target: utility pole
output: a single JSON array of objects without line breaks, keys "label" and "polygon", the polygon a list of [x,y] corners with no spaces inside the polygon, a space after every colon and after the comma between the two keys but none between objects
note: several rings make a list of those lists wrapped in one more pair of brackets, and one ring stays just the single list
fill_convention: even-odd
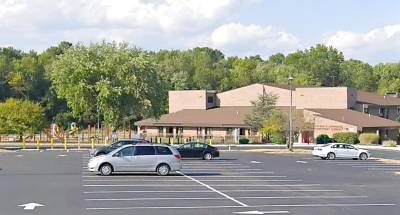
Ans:
[{"label": "utility pole", "polygon": [[290,101],[289,118],[289,141],[287,146],[289,150],[289,151],[293,151],[293,143],[292,138],[293,134],[292,115],[293,98],[292,85],[293,78],[290,73],[288,79],[289,80],[290,90]]},{"label": "utility pole", "polygon": [[97,132],[96,137],[97,135],[96,139],[98,140],[100,132],[100,111],[99,106],[99,102],[97,99],[97,130],[96,134]]}]

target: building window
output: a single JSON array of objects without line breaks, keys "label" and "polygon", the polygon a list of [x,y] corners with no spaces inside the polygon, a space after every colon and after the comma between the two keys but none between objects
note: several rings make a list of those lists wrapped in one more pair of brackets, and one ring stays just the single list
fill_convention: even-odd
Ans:
[{"label": "building window", "polygon": [[211,135],[211,133],[212,129],[210,128],[205,128],[205,135]]},{"label": "building window", "polygon": [[381,107],[380,109],[379,107],[379,115],[380,117],[384,117],[385,112],[385,108]]},{"label": "building window", "polygon": [[233,135],[234,129],[232,128],[226,128],[226,135],[230,136]]},{"label": "building window", "polygon": [[177,127],[176,130],[176,134],[183,134],[183,127]]},{"label": "building window", "polygon": [[212,96],[208,96],[207,99],[207,103],[212,104],[214,103],[214,97]]},{"label": "building window", "polygon": [[159,134],[163,134],[163,127],[158,127],[158,132]]},{"label": "building window", "polygon": [[202,135],[202,129],[203,128],[199,127],[197,129],[197,135]]}]

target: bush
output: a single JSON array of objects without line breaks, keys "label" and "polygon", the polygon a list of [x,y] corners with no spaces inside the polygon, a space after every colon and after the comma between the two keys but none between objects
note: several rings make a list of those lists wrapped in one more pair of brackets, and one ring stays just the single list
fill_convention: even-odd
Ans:
[{"label": "bush", "polygon": [[333,138],[335,142],[345,143],[350,144],[358,144],[360,142],[358,138],[358,134],[357,133],[349,132],[343,132],[341,133],[337,133],[333,135]]},{"label": "bush", "polygon": [[277,132],[272,134],[271,133],[270,138],[271,142],[277,144],[286,144],[286,135],[285,137],[284,133]]},{"label": "bush", "polygon": [[333,142],[333,141],[328,135],[324,134],[321,134],[317,136],[316,141],[317,144],[325,144]]},{"label": "bush", "polygon": [[359,135],[359,140],[361,144],[378,144],[379,140],[379,136],[377,134],[373,133],[363,133]]},{"label": "bush", "polygon": [[397,142],[393,140],[386,140],[382,142],[382,145],[386,147],[397,147]]},{"label": "bush", "polygon": [[244,139],[239,139],[239,144],[248,144],[249,143],[249,139],[243,138]]}]

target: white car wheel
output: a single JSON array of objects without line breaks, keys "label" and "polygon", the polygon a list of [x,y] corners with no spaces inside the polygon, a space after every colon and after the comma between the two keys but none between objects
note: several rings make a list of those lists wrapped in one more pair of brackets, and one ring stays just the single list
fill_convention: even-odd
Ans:
[{"label": "white car wheel", "polygon": [[157,174],[161,176],[165,176],[169,174],[170,170],[169,166],[166,164],[162,164],[158,166],[157,170]]},{"label": "white car wheel", "polygon": [[113,169],[111,165],[109,164],[103,164],[102,166],[101,164],[100,171],[101,175],[106,176],[108,176],[112,174]]},{"label": "white car wheel", "polygon": [[367,160],[368,159],[368,155],[366,153],[362,153],[359,155],[359,159],[362,160]]},{"label": "white car wheel", "polygon": [[333,152],[331,152],[327,154],[327,160],[334,160],[336,156],[335,155]]}]

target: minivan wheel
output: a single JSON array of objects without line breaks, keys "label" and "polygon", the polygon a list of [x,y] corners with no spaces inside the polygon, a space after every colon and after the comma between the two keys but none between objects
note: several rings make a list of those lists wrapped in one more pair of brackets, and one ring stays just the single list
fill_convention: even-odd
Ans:
[{"label": "minivan wheel", "polygon": [[165,176],[169,174],[170,170],[170,167],[166,164],[160,164],[157,168],[157,174],[161,176]]},{"label": "minivan wheel", "polygon": [[362,153],[359,155],[359,159],[362,160],[367,160],[368,159],[368,155],[366,153]]},{"label": "minivan wheel", "polygon": [[335,154],[331,152],[327,154],[327,160],[334,160],[335,158]]},{"label": "minivan wheel", "polygon": [[107,176],[111,175],[113,171],[113,167],[111,165],[106,163],[107,164],[102,164],[100,167],[100,171],[101,175],[106,176]]},{"label": "minivan wheel", "polygon": [[212,154],[210,153],[206,153],[205,155],[204,153],[203,159],[206,160],[211,160],[212,158]]}]

